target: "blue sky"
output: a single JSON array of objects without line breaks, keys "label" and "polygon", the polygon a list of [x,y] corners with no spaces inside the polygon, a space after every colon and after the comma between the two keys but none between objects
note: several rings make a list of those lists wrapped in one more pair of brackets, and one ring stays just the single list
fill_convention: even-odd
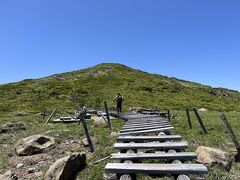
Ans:
[{"label": "blue sky", "polygon": [[106,62],[116,62],[146,71],[197,82],[218,87],[223,87],[240,90],[240,85],[239,81],[240,73],[240,1],[236,0],[147,0],[123,0],[119,1],[109,0],[89,0],[85,1],[79,0],[42,0],[38,1],[28,0],[0,0],[0,84],[17,81],[28,78],[36,78],[58,73],[75,70]]}]

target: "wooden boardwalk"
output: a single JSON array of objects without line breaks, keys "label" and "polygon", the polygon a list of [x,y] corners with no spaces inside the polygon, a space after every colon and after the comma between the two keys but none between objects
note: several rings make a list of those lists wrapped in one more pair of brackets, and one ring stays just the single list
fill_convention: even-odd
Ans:
[{"label": "wooden boardwalk", "polygon": [[[197,158],[196,153],[183,151],[188,147],[187,142],[182,141],[181,135],[171,135],[169,132],[175,128],[170,124],[168,120],[157,115],[142,114],[129,112],[130,113],[123,113],[119,114],[119,117],[126,120],[126,122],[122,129],[118,134],[118,142],[114,144],[114,148],[118,149],[121,152],[112,154],[111,159],[114,162],[106,164],[105,173],[117,174],[117,177],[122,180],[136,179],[136,174],[161,175],[172,175],[176,179],[180,180],[183,179],[188,180],[190,174],[200,175],[209,173],[207,169],[203,164],[190,163]],[[144,163],[147,161],[150,162],[149,160],[154,160],[155,163]]]}]

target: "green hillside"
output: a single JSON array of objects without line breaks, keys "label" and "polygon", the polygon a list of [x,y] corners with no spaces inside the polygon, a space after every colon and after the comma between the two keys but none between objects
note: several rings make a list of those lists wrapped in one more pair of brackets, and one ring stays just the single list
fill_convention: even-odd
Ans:
[{"label": "green hillside", "polygon": [[130,107],[139,106],[149,108],[157,108],[182,109],[188,107],[206,108],[210,110],[225,111],[235,110],[240,111],[240,92],[219,88],[213,88],[196,83],[186,81],[159,75],[146,73],[120,64],[109,64],[101,64],[90,68],[66,73],[58,74],[39,79],[27,79],[20,82],[6,84],[0,86],[0,112],[3,114],[10,114],[14,112],[20,112],[35,113],[42,112],[44,108],[51,109],[57,106],[64,111],[66,111],[72,108],[77,108],[80,102],[86,103],[87,107],[101,108],[103,100],[107,100],[110,108],[114,108],[114,103],[113,99],[117,91],[122,93],[125,99],[124,104],[125,111]]}]

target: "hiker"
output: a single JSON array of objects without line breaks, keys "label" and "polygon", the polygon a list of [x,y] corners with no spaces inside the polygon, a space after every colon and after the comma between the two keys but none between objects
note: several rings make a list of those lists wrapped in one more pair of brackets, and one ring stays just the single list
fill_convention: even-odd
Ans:
[{"label": "hiker", "polygon": [[122,112],[122,105],[123,97],[120,93],[119,91],[114,99],[116,102],[116,109],[118,113]]}]

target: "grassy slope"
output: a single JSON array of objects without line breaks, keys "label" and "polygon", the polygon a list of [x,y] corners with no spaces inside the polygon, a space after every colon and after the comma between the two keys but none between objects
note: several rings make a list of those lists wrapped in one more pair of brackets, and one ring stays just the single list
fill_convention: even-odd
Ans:
[{"label": "grassy slope", "polygon": [[[125,109],[132,106],[140,106],[152,108],[158,107],[160,108],[181,109],[187,107],[191,107],[195,106],[200,108],[203,107],[213,110],[222,110],[226,111],[233,110],[240,110],[239,99],[240,101],[240,95],[238,92],[221,89],[214,89],[218,95],[209,94],[211,87],[203,86],[199,84],[147,73],[118,64],[101,64],[94,67],[82,70],[55,75],[40,79],[30,80],[25,80],[20,82],[2,85],[0,87],[0,111],[3,115],[18,111],[31,112],[41,112],[44,108],[51,109],[57,106],[66,112],[70,108],[77,108],[77,102],[85,102],[88,107],[100,107],[103,100],[107,100],[112,109],[114,106],[113,98],[118,90],[125,96]],[[225,91],[229,96],[225,97]]]}]

